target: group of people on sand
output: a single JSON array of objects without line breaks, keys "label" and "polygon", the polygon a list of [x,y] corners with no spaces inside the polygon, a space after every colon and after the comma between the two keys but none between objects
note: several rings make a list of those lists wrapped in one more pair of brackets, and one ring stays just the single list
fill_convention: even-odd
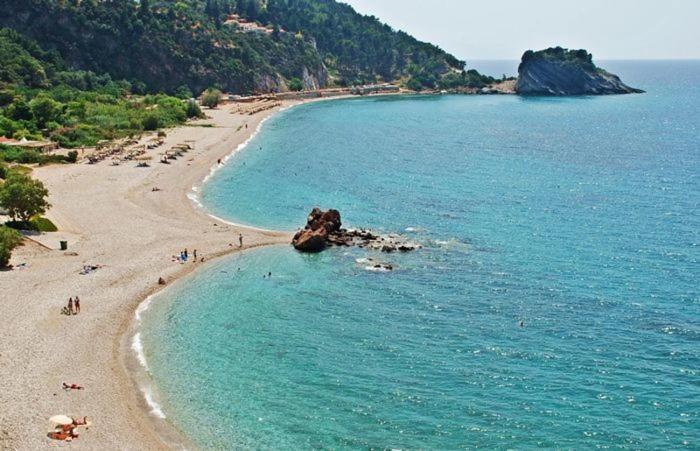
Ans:
[{"label": "group of people on sand", "polygon": [[[177,261],[181,262],[179,263],[184,263],[188,261],[190,257],[190,253],[189,253],[188,249],[185,248],[182,252],[181,250],[179,257],[177,257]],[[193,263],[197,263],[197,250],[195,249],[192,254],[192,259]],[[204,261],[203,257],[201,261]]]},{"label": "group of people on sand", "polygon": [[[184,249],[184,250],[180,252],[179,256],[173,255],[172,257],[172,261],[177,262],[183,264],[190,260],[190,256],[192,257],[192,262],[197,264],[198,258],[198,253],[196,249],[190,254],[188,249]],[[206,260],[202,256],[199,261],[203,262]]]},{"label": "group of people on sand", "polygon": [[53,430],[49,431],[48,437],[55,440],[66,441],[71,441],[79,437],[76,429],[80,426],[85,426],[86,428],[90,426],[90,424],[86,416],[82,418],[72,418],[73,421],[69,424],[61,424],[56,426]]},{"label": "group of people on sand", "polygon": [[[188,250],[185,248],[184,250],[180,252],[180,255],[179,260],[184,263],[188,261],[189,255]],[[194,257],[196,261],[196,251],[195,249],[195,253]]]},{"label": "group of people on sand", "polygon": [[75,296],[75,301],[72,296],[69,298],[67,306],[62,309],[64,314],[69,316],[73,315],[77,315],[81,312],[80,298],[77,296]]}]

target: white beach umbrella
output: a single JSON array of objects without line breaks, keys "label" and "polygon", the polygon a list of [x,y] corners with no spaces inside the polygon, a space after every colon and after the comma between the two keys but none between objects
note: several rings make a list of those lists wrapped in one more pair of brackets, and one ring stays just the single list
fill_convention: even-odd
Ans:
[{"label": "white beach umbrella", "polygon": [[69,425],[73,423],[73,419],[71,417],[64,415],[55,415],[50,418],[49,421],[54,424],[59,425]]}]

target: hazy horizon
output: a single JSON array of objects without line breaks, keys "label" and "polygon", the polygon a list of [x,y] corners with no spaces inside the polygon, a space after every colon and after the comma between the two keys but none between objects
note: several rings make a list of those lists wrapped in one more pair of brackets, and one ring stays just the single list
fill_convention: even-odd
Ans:
[{"label": "hazy horizon", "polygon": [[460,0],[434,0],[429,8],[420,7],[425,3],[415,0],[340,0],[353,6],[358,12],[375,16],[395,29],[402,30],[421,40],[433,43],[463,60],[518,60],[525,50],[532,49],[536,50],[558,45],[570,48],[586,48],[598,60],[700,60],[700,28],[695,25],[695,19],[700,16],[700,3],[689,0],[668,0],[663,5],[647,0],[619,0],[613,3],[602,0],[590,0],[584,3],[572,3],[562,8],[562,2],[555,0],[533,0],[527,3],[505,0],[481,9],[476,8]]}]

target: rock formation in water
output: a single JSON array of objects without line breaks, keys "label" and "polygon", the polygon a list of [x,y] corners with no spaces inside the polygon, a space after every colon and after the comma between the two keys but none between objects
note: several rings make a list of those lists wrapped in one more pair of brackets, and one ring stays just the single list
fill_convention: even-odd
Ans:
[{"label": "rock formation in water", "polygon": [[312,253],[319,252],[325,249],[329,241],[331,234],[336,234],[340,232],[342,224],[340,214],[337,210],[330,210],[323,212],[318,208],[314,208],[307,219],[307,224],[304,230],[299,231],[294,237],[292,243],[297,250]]},{"label": "rock formation in water", "polygon": [[597,67],[593,62],[592,55],[585,50],[569,50],[557,47],[535,52],[529,50],[523,55],[519,70],[519,74],[515,89],[517,94],[524,95],[556,96],[621,94],[640,93],[644,91],[626,86],[618,76]]},{"label": "rock formation in water", "polygon": [[407,242],[397,235],[392,235],[384,237],[365,230],[351,230],[343,229],[340,214],[337,210],[329,210],[324,212],[318,208],[314,208],[308,217],[306,226],[294,236],[292,243],[295,248],[301,252],[312,253],[320,252],[330,246],[342,246],[346,247],[355,246],[389,253],[394,252],[408,252],[420,248],[418,244]]}]

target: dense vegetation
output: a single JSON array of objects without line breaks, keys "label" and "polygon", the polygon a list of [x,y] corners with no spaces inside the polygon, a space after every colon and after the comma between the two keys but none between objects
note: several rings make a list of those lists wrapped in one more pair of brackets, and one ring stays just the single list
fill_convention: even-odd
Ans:
[{"label": "dense vegetation", "polygon": [[[100,74],[107,73],[115,80],[129,80],[137,92],[144,89],[173,94],[182,87],[198,93],[211,86],[230,92],[245,93],[283,90],[291,80],[296,90],[300,80],[306,88],[334,83],[342,85],[413,78],[421,86],[438,87],[443,75],[462,72],[465,63],[432,45],[420,42],[405,33],[395,31],[375,18],[358,14],[348,5],[331,0],[181,0],[177,1],[91,0],[0,0],[0,5],[6,4],[0,19],[0,26],[11,27],[34,39],[53,56],[61,56],[72,68]],[[235,13],[269,27],[274,32],[242,32],[234,25],[226,24],[227,15]]]},{"label": "dense vegetation", "polygon": [[349,5],[330,0],[268,0],[266,8],[253,9],[253,13],[243,10],[244,14],[263,23],[273,23],[287,30],[299,31],[313,37],[327,66],[338,73],[341,84],[357,84],[382,79],[386,81],[392,81],[410,74],[411,66],[422,68],[437,76],[444,74],[452,70],[463,70],[465,63],[431,44],[421,42],[401,31],[395,32],[390,26],[383,24],[375,17],[358,15]]},{"label": "dense vegetation", "polygon": [[[0,19],[0,47],[0,136],[17,139],[50,139],[69,149],[183,123],[187,118],[202,115],[197,105],[183,101],[212,87],[231,92],[245,93],[316,88],[332,84],[341,86],[380,81],[399,81],[412,89],[456,89],[462,87],[481,87],[494,80],[464,67],[464,63],[431,44],[423,43],[402,32],[396,32],[375,18],[357,14],[350,6],[331,0],[183,0],[167,2],[123,0],[0,0],[4,12]],[[75,156],[47,157],[31,151],[20,151],[0,147],[0,160],[23,163],[75,162]],[[269,28],[246,33],[226,19],[234,13]],[[210,94],[208,104],[218,104]]]},{"label": "dense vegetation", "polygon": [[[190,116],[201,114],[198,108],[192,109],[182,99],[161,95],[132,96],[145,90],[143,83],[131,83],[127,81],[115,81],[108,75],[98,75],[92,72],[71,70],[57,53],[44,51],[37,43],[10,29],[0,29],[0,136],[18,139],[24,138],[31,139],[49,138],[68,148],[95,144],[101,140],[118,138],[145,130],[175,125],[183,122]],[[23,151],[0,146],[0,160],[28,163],[40,163],[64,160],[75,161],[76,155],[66,157],[42,156],[32,151]],[[182,97],[191,97],[192,93],[183,89],[178,92]]]},{"label": "dense vegetation", "polygon": [[538,51],[529,50],[524,53],[522,58],[521,65],[525,63],[541,60],[556,60],[566,64],[573,64],[578,65],[588,70],[595,70],[597,69],[594,63],[592,54],[583,49],[577,50],[569,50],[558,46]]}]

